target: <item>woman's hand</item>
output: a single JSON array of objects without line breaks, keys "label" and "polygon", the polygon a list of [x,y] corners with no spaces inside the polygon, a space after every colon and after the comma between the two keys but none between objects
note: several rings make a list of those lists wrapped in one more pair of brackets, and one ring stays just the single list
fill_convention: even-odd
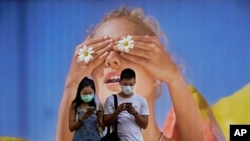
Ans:
[{"label": "woman's hand", "polygon": [[93,113],[94,115],[94,110],[88,110],[82,115],[81,120],[83,120],[89,118]]},{"label": "woman's hand", "polygon": [[[89,37],[83,42],[76,47],[71,64],[71,65],[67,79],[66,84],[66,86],[71,84],[74,83],[79,84],[80,80],[85,76],[88,76],[92,71],[95,68],[102,63],[103,63],[108,53],[112,48],[113,44],[113,40],[106,36],[102,37],[95,37],[93,38]],[[88,47],[92,47],[94,52],[92,55],[93,57],[94,58],[87,63],[78,60],[78,54],[79,50],[85,45]]]},{"label": "woman's hand", "polygon": [[97,111],[96,113],[97,119],[98,121],[102,121],[103,119],[103,111]]},{"label": "woman's hand", "polygon": [[[162,81],[169,82],[174,79],[174,74],[179,72],[177,67],[173,61],[170,55],[164,48],[160,42],[156,37],[146,36],[131,36],[134,41],[134,48],[129,50],[129,52],[123,52],[122,51],[121,56],[128,60],[129,60],[142,66],[158,79]],[[112,49],[119,51],[116,46]]]},{"label": "woman's hand", "polygon": [[98,125],[98,126],[102,128],[103,131],[105,128],[103,121],[103,111],[99,110],[96,112],[97,119]]}]

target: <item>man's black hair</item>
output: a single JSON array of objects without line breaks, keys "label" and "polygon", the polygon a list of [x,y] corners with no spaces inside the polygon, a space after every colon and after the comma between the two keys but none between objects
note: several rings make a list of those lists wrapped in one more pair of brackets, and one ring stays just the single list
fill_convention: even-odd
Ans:
[{"label": "man's black hair", "polygon": [[120,80],[127,79],[131,79],[132,78],[136,79],[136,76],[135,71],[129,68],[125,68],[127,69],[122,70],[120,77]]}]

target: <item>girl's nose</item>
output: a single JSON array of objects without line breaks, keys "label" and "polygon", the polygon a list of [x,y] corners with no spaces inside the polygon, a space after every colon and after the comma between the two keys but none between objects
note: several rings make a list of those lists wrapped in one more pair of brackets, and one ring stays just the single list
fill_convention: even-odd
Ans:
[{"label": "girl's nose", "polygon": [[110,52],[106,59],[105,64],[106,67],[109,67],[113,69],[116,69],[121,66],[121,62],[120,57],[118,53],[119,52],[114,51],[110,51]]}]

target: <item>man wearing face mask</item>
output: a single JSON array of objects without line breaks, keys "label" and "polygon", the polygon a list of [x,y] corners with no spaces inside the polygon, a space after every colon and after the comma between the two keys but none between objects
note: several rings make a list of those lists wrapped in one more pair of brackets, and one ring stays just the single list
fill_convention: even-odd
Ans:
[{"label": "man wearing face mask", "polygon": [[148,106],[146,99],[135,93],[133,91],[135,83],[136,76],[135,71],[129,68],[125,68],[121,73],[120,78],[121,92],[115,95],[117,95],[118,108],[116,110],[115,108],[113,95],[109,96],[106,100],[104,106],[104,124],[107,126],[113,126],[117,118],[118,118],[117,132],[120,139],[120,141],[126,141],[130,140],[135,141],[143,141],[143,138],[141,130],[142,128],[145,129],[147,128],[148,122],[149,111]]}]

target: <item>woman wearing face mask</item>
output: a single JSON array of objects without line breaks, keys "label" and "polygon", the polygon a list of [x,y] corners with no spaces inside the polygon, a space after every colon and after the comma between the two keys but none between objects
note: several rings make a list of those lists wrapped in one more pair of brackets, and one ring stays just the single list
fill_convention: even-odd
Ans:
[{"label": "woman wearing face mask", "polygon": [[[80,141],[85,140],[92,141],[96,141],[100,140],[100,136],[98,132],[98,127],[102,128],[103,129],[104,128],[103,123],[102,107],[101,106],[96,104],[94,99],[95,93],[95,86],[93,80],[90,79],[86,77],[83,78],[78,87],[75,99],[72,102],[69,112],[69,129],[71,132],[75,131],[72,141]],[[95,115],[95,109],[99,109],[96,113]]]}]

